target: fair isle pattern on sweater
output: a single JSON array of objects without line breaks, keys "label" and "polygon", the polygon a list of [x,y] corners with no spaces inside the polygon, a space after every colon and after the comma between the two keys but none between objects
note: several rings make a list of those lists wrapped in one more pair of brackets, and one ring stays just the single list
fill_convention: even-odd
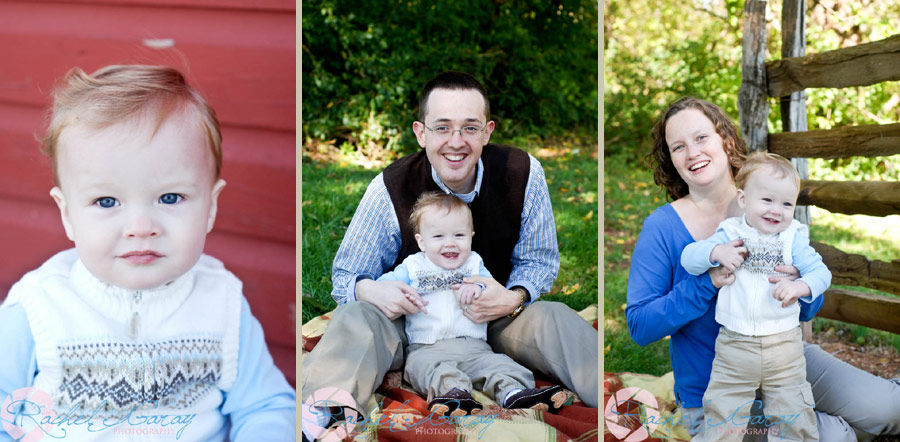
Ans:
[{"label": "fair isle pattern on sweater", "polygon": [[463,284],[463,278],[471,276],[471,270],[463,267],[453,270],[443,270],[439,271],[427,270],[416,270],[416,279],[418,279],[418,285],[417,290],[420,295],[424,295],[439,291],[450,290],[453,284]]},{"label": "fair isle pattern on sweater", "polygon": [[777,235],[768,241],[763,238],[759,238],[755,240],[750,238],[742,238],[744,245],[747,249],[748,255],[740,267],[751,273],[770,275],[774,273],[774,267],[785,264],[784,256],[785,244]]},{"label": "fair isle pattern on sweater", "polygon": [[216,387],[222,376],[223,357],[222,340],[209,338],[181,338],[152,343],[114,342],[84,343],[58,346],[62,370],[62,380],[57,398],[59,410],[75,410],[75,414],[92,414],[96,411],[99,418],[120,418],[137,409],[157,408],[185,409],[190,407]]}]

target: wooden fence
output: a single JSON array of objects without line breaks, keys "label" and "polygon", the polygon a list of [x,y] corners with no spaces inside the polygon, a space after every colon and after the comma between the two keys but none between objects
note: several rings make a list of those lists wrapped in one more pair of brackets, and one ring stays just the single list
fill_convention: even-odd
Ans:
[{"label": "wooden fence", "polygon": [[[829,130],[807,131],[805,88],[839,88],[865,86],[881,82],[900,80],[900,34],[883,40],[817,54],[805,55],[805,0],[784,0],[782,15],[782,60],[765,62],[765,22],[766,0],[747,0],[745,4],[745,30],[743,40],[742,83],[739,95],[739,109],[742,132],[750,150],[766,150],[792,159],[803,177],[808,177],[805,158],[844,158],[856,156],[886,156],[900,153],[900,124],[841,127]],[[884,216],[900,213],[900,182],[834,182],[803,179],[797,206],[814,205],[836,213]],[[900,334],[900,299],[841,289],[830,289],[825,292],[825,302],[819,316]],[[900,258],[887,262],[869,259],[862,255],[846,253],[826,244],[812,242],[813,247],[820,253],[833,275],[832,284],[871,288],[900,295]],[[767,134],[769,97],[779,97],[785,133]],[[796,218],[808,224],[808,212],[798,207]]]}]

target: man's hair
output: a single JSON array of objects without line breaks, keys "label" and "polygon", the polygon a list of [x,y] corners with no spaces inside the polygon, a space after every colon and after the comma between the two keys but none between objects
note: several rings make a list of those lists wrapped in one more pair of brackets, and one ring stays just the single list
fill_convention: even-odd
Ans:
[{"label": "man's hair", "polygon": [[665,138],[666,126],[669,119],[682,110],[695,109],[703,113],[713,124],[716,132],[723,139],[723,147],[730,163],[732,176],[736,175],[741,166],[746,147],[735,124],[720,107],[707,101],[692,97],[684,97],[670,105],[661,116],[652,129],[652,150],[646,157],[653,174],[655,183],[665,189],[669,198],[676,200],[687,195],[689,191],[687,184],[678,173],[672,162],[668,145]]},{"label": "man's hair", "polygon": [[173,112],[190,109],[204,130],[215,164],[215,178],[220,175],[222,159],[220,126],[214,111],[200,94],[188,85],[184,77],[178,70],[168,67],[140,65],[114,65],[102,68],[89,75],[79,68],[73,68],[65,75],[53,93],[54,104],[51,109],[50,124],[44,137],[40,140],[42,152],[51,159],[55,178],[58,184],[57,159],[60,137],[64,129],[73,125],[83,125],[96,130],[105,129],[117,123],[140,117],[145,118],[154,118],[154,134]]},{"label": "man's hair", "polygon": [[435,191],[423,193],[419,196],[412,209],[409,219],[409,223],[414,228],[415,233],[419,233],[419,224],[424,211],[429,208],[434,208],[442,212],[449,214],[456,210],[464,210],[468,216],[469,226],[473,229],[473,221],[471,211],[466,203],[454,195]]},{"label": "man's hair", "polygon": [[490,106],[488,97],[484,87],[479,81],[467,73],[449,71],[441,73],[426,83],[420,95],[419,104],[418,120],[424,123],[427,112],[427,104],[429,96],[434,89],[467,90],[476,90],[482,95],[484,102],[486,122],[490,120]]},{"label": "man's hair", "polygon": [[792,163],[787,159],[779,155],[767,152],[758,151],[752,153],[745,157],[742,167],[735,178],[735,182],[738,188],[743,189],[751,176],[756,172],[764,169],[773,172],[778,178],[791,178],[798,190],[800,186],[800,177],[798,172]]}]

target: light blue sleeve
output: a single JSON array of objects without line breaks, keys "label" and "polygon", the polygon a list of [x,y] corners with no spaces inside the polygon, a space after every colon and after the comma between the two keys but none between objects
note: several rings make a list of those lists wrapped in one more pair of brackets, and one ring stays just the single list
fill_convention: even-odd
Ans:
[{"label": "light blue sleeve", "polygon": [[792,253],[793,264],[799,271],[802,277],[797,281],[802,281],[808,285],[812,296],[800,298],[799,299],[805,302],[811,302],[821,295],[830,286],[832,275],[823,261],[821,256],[810,246],[810,240],[808,234],[808,229],[804,227],[797,230],[793,239],[791,254]]},{"label": "light blue sleeve", "polygon": [[352,218],[334,259],[332,269],[332,281],[333,285],[332,296],[338,305],[356,301],[355,286],[360,279],[376,279],[392,266],[400,251],[401,239],[401,232],[389,194],[383,180],[383,175],[379,174],[370,183]]},{"label": "light blue sleeve", "polygon": [[404,262],[400,264],[392,271],[384,274],[379,277],[376,281],[398,281],[402,282],[406,284],[410,284],[410,280],[408,268]]},{"label": "light blue sleeve", "polygon": [[526,185],[519,240],[514,247],[511,258],[512,268],[506,287],[520,286],[525,288],[531,297],[527,305],[537,300],[542,294],[549,292],[558,273],[560,262],[555,223],[548,189],[544,172],[538,160],[530,155],[530,171],[528,181]]},{"label": "light blue sleeve", "polygon": [[[24,307],[19,304],[5,305],[0,306],[0,350],[3,354],[0,358],[0,404],[14,391],[20,388],[33,386],[35,377],[37,373],[37,363],[33,337]],[[13,441],[12,437],[0,425],[0,442]]]},{"label": "light blue sleeve", "polygon": [[246,299],[242,299],[239,339],[239,348],[237,377],[231,390],[225,394],[225,400],[221,408],[222,413],[230,418],[231,425],[229,437],[230,442],[257,441],[296,441],[296,394],[279,369],[275,366],[265,343],[264,334],[260,324],[252,315]]},{"label": "light blue sleeve", "polygon": [[710,261],[710,255],[713,249],[718,245],[724,244],[730,241],[727,234],[723,229],[719,228],[712,236],[704,240],[697,241],[686,246],[683,250],[681,256],[681,264],[687,272],[693,275],[701,275],[713,267],[717,267],[719,263],[714,263]]},{"label": "light blue sleeve", "polygon": [[483,261],[479,261],[479,267],[478,272],[479,276],[494,278],[485,266]]}]

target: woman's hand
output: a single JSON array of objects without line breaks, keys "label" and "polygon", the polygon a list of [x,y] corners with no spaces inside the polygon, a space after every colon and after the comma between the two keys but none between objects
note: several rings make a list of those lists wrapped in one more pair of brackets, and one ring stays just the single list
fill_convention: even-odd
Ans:
[{"label": "woman's hand", "polygon": [[769,276],[768,281],[771,283],[776,284],[783,280],[790,281],[794,281],[800,278],[800,273],[798,269],[792,265],[779,265],[774,268],[774,271],[781,274],[776,274]]},{"label": "woman's hand", "polygon": [[728,271],[724,266],[720,266],[711,268],[708,272],[712,281],[713,286],[717,289],[731,284],[735,281],[735,277],[733,272]]}]

